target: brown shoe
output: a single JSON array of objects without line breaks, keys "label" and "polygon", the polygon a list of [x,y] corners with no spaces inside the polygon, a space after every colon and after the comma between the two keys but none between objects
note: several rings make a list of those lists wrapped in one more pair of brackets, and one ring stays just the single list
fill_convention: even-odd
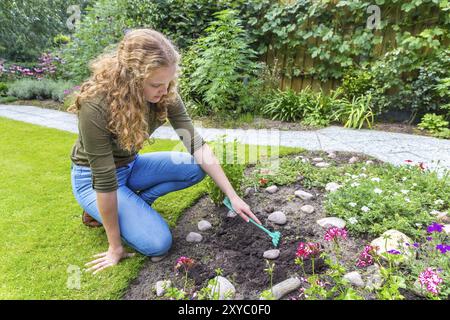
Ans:
[{"label": "brown shoe", "polygon": [[93,228],[100,227],[103,225],[97,221],[91,216],[86,212],[83,209],[82,220],[83,224],[85,225]]}]

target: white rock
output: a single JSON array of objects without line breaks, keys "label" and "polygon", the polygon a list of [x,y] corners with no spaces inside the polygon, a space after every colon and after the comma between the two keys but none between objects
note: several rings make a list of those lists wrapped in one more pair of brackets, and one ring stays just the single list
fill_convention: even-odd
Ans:
[{"label": "white rock", "polygon": [[278,191],[278,187],[275,185],[271,185],[273,186],[270,186],[265,189],[266,191],[267,192],[271,194],[272,194]]},{"label": "white rock", "polygon": [[302,199],[303,200],[309,200],[315,198],[313,197],[315,196],[310,193],[306,192],[302,190],[298,190],[293,194],[298,197]]},{"label": "white rock", "polygon": [[280,299],[287,294],[293,291],[298,289],[301,285],[301,282],[299,278],[295,277],[286,280],[273,286],[272,288],[272,292],[276,300]]},{"label": "white rock", "polygon": [[322,162],[323,160],[324,159],[320,157],[317,157],[312,159],[314,162]]},{"label": "white rock", "polygon": [[348,273],[342,277],[347,280],[353,285],[354,285],[358,287],[364,287],[364,282],[360,274],[356,271]]},{"label": "white rock", "polygon": [[329,152],[327,155],[329,158],[334,159],[338,156],[333,152]]},{"label": "white rock", "polygon": [[379,255],[385,252],[392,250],[396,250],[411,256],[411,252],[407,248],[406,243],[413,243],[411,239],[404,234],[396,230],[392,229],[385,232],[378,238],[374,239],[371,243],[372,246],[378,246],[377,253]]},{"label": "white rock", "polygon": [[325,190],[330,192],[334,192],[340,188],[341,187],[343,187],[337,183],[333,182],[331,182],[326,184]]},{"label": "white rock", "polygon": [[349,160],[349,163],[352,164],[358,162],[359,158],[355,156],[353,158],[352,156]]},{"label": "white rock", "polygon": [[368,165],[374,164],[374,161],[370,160],[367,160],[366,163]]},{"label": "white rock", "polygon": [[450,234],[450,224],[445,224],[447,225],[444,225],[443,229],[449,236]]},{"label": "white rock", "polygon": [[186,240],[188,242],[201,242],[203,238],[201,234],[195,232],[191,232],[187,235]]},{"label": "white rock", "polygon": [[217,282],[216,286],[211,285],[211,284],[207,286],[211,289],[211,297],[215,294],[219,293],[219,300],[228,300],[233,299],[236,293],[235,287],[233,285],[229,280],[221,276],[217,276],[213,279],[217,280]]},{"label": "white rock", "polygon": [[156,295],[159,297],[163,296],[165,294],[166,290],[167,289],[171,287],[171,281],[169,280],[160,280],[162,281],[158,281],[155,286],[156,291]]},{"label": "white rock", "polygon": [[152,256],[151,259],[152,262],[158,262],[164,259],[167,255],[167,253],[161,256]]},{"label": "white rock", "polygon": [[278,249],[271,249],[273,250],[268,250],[263,253],[263,257],[267,259],[276,259],[278,258],[280,254],[280,250]]},{"label": "white rock", "polygon": [[326,218],[320,219],[316,221],[319,225],[325,228],[332,227],[344,228],[346,224],[346,222],[342,219],[335,217],[328,217]]},{"label": "white rock", "polygon": [[200,220],[202,221],[198,222],[198,229],[201,231],[205,231],[211,228],[212,227],[211,223],[205,220]]},{"label": "white rock", "polygon": [[318,167],[322,168],[329,167],[330,165],[329,163],[325,162],[318,162],[320,163],[316,163],[315,166]]},{"label": "white rock", "polygon": [[311,205],[305,205],[301,207],[300,210],[305,213],[310,214],[314,212],[315,210],[315,208]]},{"label": "white rock", "polygon": [[227,214],[227,217],[232,218],[236,217],[238,215],[233,211],[229,210]]},{"label": "white rock", "polygon": [[281,211],[276,211],[272,213],[271,213],[268,218],[271,221],[277,224],[282,225],[286,223],[287,221],[286,215]]},{"label": "white rock", "polygon": [[252,187],[247,187],[244,192],[244,197],[247,197],[250,193],[252,189]]}]

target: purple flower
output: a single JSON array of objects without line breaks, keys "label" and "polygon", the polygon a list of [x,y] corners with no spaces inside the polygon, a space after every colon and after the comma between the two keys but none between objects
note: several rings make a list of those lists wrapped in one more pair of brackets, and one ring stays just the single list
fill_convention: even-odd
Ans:
[{"label": "purple flower", "polygon": [[440,244],[436,246],[437,251],[438,250],[443,254],[444,254],[448,251],[450,251],[450,245],[442,244]]},{"label": "purple flower", "polygon": [[426,237],[427,242],[428,241],[432,241],[432,237]]},{"label": "purple flower", "polygon": [[390,253],[388,254],[392,254],[396,255],[401,254],[401,252],[397,250],[393,249],[386,252]]},{"label": "purple flower", "polygon": [[429,226],[427,228],[427,232],[429,233],[436,232],[440,233],[441,231],[442,233],[443,227],[444,226],[438,223],[434,222]]}]

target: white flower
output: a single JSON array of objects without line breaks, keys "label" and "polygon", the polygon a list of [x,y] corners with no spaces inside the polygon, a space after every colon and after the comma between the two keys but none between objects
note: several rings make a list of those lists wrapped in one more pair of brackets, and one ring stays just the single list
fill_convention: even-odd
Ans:
[{"label": "white flower", "polygon": [[375,193],[380,194],[384,191],[380,190],[382,189],[376,188],[374,190]]},{"label": "white flower", "polygon": [[412,201],[410,199],[406,197],[407,198],[404,198],[405,201],[409,203],[410,202]]},{"label": "white flower", "polygon": [[406,181],[407,179],[407,177],[402,177],[402,181]]},{"label": "white flower", "polygon": [[421,227],[423,225],[421,223],[417,223],[415,224],[417,227]]},{"label": "white flower", "polygon": [[352,218],[349,218],[348,222],[351,224],[355,224],[359,221],[354,217],[350,217]]},{"label": "white flower", "polygon": [[351,176],[352,175],[347,172],[343,175],[347,176]]},{"label": "white flower", "polygon": [[360,209],[365,212],[371,211],[369,210],[371,209],[366,206],[364,206]]},{"label": "white flower", "polygon": [[443,205],[444,203],[444,201],[440,199],[437,200],[436,201],[435,199],[434,204],[439,205]]},{"label": "white flower", "polygon": [[417,183],[414,183],[411,185],[416,186],[417,186]]},{"label": "white flower", "polygon": [[380,178],[376,177],[372,178],[371,177],[371,181],[373,181],[380,182]]},{"label": "white flower", "polygon": [[437,215],[441,213],[441,212],[437,210],[433,210],[429,213],[432,215]]},{"label": "white flower", "polygon": [[401,189],[403,190],[399,190],[404,194],[410,193],[409,192],[409,190],[407,190]]},{"label": "white flower", "polygon": [[366,171],[366,167],[363,166],[361,169],[364,171]]},{"label": "white flower", "polygon": [[358,182],[353,182],[351,185],[351,187],[356,187],[360,185]]},{"label": "white flower", "polygon": [[364,177],[364,178],[368,176],[364,173],[362,173],[358,176],[363,177]]},{"label": "white flower", "polygon": [[394,192],[393,195],[397,196],[399,194],[396,192]]},{"label": "white flower", "polygon": [[350,176],[354,179],[358,178],[358,176],[356,175],[352,175]]},{"label": "white flower", "polygon": [[351,202],[348,204],[352,207],[355,207],[357,204],[353,202]]}]

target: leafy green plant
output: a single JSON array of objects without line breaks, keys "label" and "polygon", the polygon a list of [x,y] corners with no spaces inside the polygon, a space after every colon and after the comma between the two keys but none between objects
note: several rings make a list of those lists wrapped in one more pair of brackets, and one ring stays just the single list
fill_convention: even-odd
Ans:
[{"label": "leafy green plant", "polygon": [[55,101],[63,102],[65,97],[64,91],[69,89],[73,87],[73,83],[65,81],[59,80],[57,81],[48,79],[38,80],[26,79],[23,79],[12,82],[8,90],[8,95],[17,97],[19,99],[51,99]]},{"label": "leafy green plant", "polygon": [[[225,134],[213,144],[213,150],[216,155],[223,156],[219,160],[221,164],[223,170],[233,188],[239,194],[237,195],[242,195],[241,186],[245,166],[238,157],[238,150],[237,148],[238,144],[236,138],[231,145],[232,148],[227,147],[226,138]],[[209,177],[207,177],[206,180],[207,191],[212,201],[217,205],[221,205],[225,195],[222,191],[213,180]],[[232,152],[232,161],[229,163],[230,157],[229,152]]]},{"label": "leafy green plant", "polygon": [[199,38],[186,54],[183,67],[193,72],[184,72],[180,81],[180,86],[189,88],[184,90],[184,96],[195,101],[199,101],[208,107],[207,113],[238,113],[250,111],[241,107],[245,106],[253,108],[247,104],[238,104],[239,97],[247,93],[243,82],[254,78],[259,68],[258,64],[252,61],[255,56],[254,52],[248,45],[248,38],[235,11],[231,10],[224,10],[214,14],[216,20],[205,30],[206,36]]},{"label": "leafy green plant", "polygon": [[430,133],[435,134],[439,133],[440,131],[444,129],[448,129],[449,123],[448,121],[445,121],[443,116],[442,115],[430,114],[425,114],[418,126],[420,129],[424,130],[428,130]]},{"label": "leafy green plant", "polygon": [[8,85],[6,83],[2,82],[0,82],[0,97],[5,96],[6,96],[8,89]]},{"label": "leafy green plant", "polygon": [[374,114],[372,110],[372,106],[371,101],[372,97],[370,94],[366,96],[355,97],[354,96],[350,102],[346,99],[342,99],[338,105],[337,110],[333,113],[332,117],[337,120],[341,121],[345,127],[356,128],[361,129],[365,123],[370,129],[372,127],[374,120]]},{"label": "leafy green plant", "polygon": [[260,297],[266,300],[274,300],[275,298],[274,294],[273,293],[273,272],[275,267],[275,263],[266,260],[266,265],[267,267],[263,270],[269,275],[270,289],[266,290],[263,291],[260,295]]}]

